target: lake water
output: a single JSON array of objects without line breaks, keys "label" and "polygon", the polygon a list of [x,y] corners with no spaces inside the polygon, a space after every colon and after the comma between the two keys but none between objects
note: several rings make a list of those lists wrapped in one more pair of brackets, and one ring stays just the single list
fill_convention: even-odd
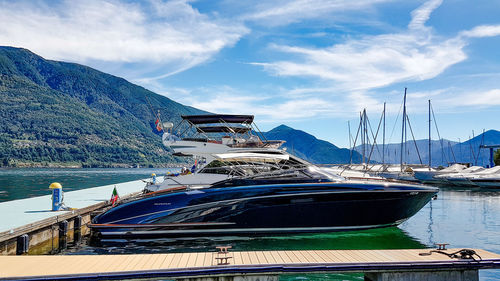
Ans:
[{"label": "lake water", "polygon": [[150,168],[128,169],[69,169],[47,168],[6,169],[0,167],[0,202],[11,200],[26,198],[51,194],[49,187],[50,183],[55,182],[61,183],[65,192],[77,190],[92,187],[136,180],[151,177],[151,173],[156,173],[158,176],[163,175],[168,171],[172,171],[171,168],[148,169]]},{"label": "lake water", "polygon": [[[264,237],[239,237],[183,239],[165,239],[145,241],[105,241],[97,245],[82,244],[78,247],[65,250],[62,254],[115,254],[138,253],[156,253],[193,251],[213,251],[216,245],[231,244],[234,250],[350,249],[393,249],[433,247],[435,243],[449,243],[452,248],[480,248],[500,254],[500,190],[458,190],[446,187],[441,189],[436,200],[432,201],[413,217],[398,227],[361,231]],[[0,202],[4,201],[49,194],[48,185],[54,181],[62,182],[65,191],[140,179],[148,177],[153,173],[161,176],[169,169],[0,169]],[[338,275],[314,274],[316,275],[283,275],[281,280],[364,280],[360,274]],[[480,280],[500,280],[500,270],[480,270]]]}]

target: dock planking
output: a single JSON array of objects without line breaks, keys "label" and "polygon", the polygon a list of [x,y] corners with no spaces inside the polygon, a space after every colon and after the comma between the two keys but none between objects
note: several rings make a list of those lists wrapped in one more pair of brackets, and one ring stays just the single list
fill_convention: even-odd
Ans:
[{"label": "dock planking", "polygon": [[[216,274],[228,274],[232,272],[247,273],[254,271],[261,273],[267,270],[274,273],[291,271],[296,272],[358,272],[382,270],[389,270],[402,267],[415,269],[424,268],[436,268],[440,269],[467,268],[475,269],[488,268],[500,268],[500,255],[483,250],[473,249],[483,260],[463,259],[451,258],[445,255],[437,253],[425,256],[418,255],[431,249],[407,249],[405,250],[331,250],[253,251],[229,252],[227,255],[232,257],[228,265],[218,265],[215,258],[219,255],[215,252],[122,255],[98,255],[32,256],[0,256],[0,279],[16,279],[79,278],[118,277],[123,278],[132,277],[138,274],[145,278],[149,276],[206,276]],[[455,252],[460,249],[448,249],[447,253]]]}]

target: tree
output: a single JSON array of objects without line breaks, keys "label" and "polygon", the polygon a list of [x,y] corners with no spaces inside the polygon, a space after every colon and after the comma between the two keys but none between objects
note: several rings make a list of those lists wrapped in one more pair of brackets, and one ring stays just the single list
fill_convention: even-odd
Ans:
[{"label": "tree", "polygon": [[494,162],[496,166],[500,165],[500,149],[497,149],[494,154]]}]

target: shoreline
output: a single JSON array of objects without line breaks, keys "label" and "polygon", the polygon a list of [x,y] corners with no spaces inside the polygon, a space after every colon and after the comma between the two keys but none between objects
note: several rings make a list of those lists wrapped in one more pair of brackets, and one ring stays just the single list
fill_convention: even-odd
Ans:
[{"label": "shoreline", "polygon": [[0,169],[5,169],[28,168],[44,168],[67,169],[90,169],[101,168],[99,169],[108,168],[133,169],[138,168],[178,168],[183,167],[187,165],[193,165],[189,163],[174,163],[158,164],[138,165],[134,165],[119,163],[115,163],[99,165],[87,165],[75,163],[16,163],[15,165],[1,166],[0,165]]}]

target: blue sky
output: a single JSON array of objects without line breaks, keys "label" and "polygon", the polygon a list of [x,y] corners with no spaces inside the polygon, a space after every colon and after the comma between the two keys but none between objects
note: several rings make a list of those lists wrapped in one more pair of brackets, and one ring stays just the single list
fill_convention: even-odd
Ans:
[{"label": "blue sky", "polygon": [[399,117],[404,88],[408,88],[408,113],[417,138],[427,138],[427,100],[431,98],[441,136],[455,141],[467,139],[485,129],[500,129],[498,118],[500,109],[500,1],[434,0],[425,1],[349,0],[232,1],[118,1],[0,1],[0,44],[26,48],[49,59],[81,63],[124,78],[182,103],[212,112],[254,114],[261,129],[268,130],[282,123],[305,131],[343,147],[349,146],[347,121],[355,132],[360,111],[366,107],[373,127],[377,126],[383,106],[387,101],[387,140],[398,143],[400,132]]}]

